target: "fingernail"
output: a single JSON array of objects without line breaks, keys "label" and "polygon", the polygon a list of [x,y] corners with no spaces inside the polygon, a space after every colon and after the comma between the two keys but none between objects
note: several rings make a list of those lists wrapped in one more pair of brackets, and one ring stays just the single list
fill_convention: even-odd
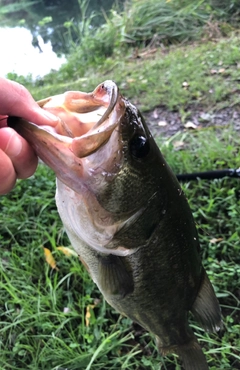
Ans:
[{"label": "fingernail", "polygon": [[17,135],[17,134],[13,132],[6,146],[5,150],[4,150],[7,155],[11,158],[13,158],[19,155],[21,151],[23,146],[22,141]]},{"label": "fingernail", "polygon": [[53,114],[47,111],[43,111],[43,113],[45,116],[45,117],[54,122],[58,122],[59,120],[59,118]]}]

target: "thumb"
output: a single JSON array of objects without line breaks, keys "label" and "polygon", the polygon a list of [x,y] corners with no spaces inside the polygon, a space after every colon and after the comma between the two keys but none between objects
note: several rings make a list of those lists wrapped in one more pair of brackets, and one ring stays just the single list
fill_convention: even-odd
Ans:
[{"label": "thumb", "polygon": [[24,119],[34,123],[38,125],[45,125],[54,127],[58,124],[60,120],[58,117],[51,113],[41,108],[34,102],[35,104],[30,105],[32,106],[27,106],[23,112],[19,116]]},{"label": "thumb", "polygon": [[59,121],[58,117],[50,113],[39,107],[28,90],[22,85],[16,82],[0,77],[0,102],[1,100],[0,113],[1,115],[16,116],[23,118],[27,120],[35,123],[38,125],[46,125],[55,126]]}]

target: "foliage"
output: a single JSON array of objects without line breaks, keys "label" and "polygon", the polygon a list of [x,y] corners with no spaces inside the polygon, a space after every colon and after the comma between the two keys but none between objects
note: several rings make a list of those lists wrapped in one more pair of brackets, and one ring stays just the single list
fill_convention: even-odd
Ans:
[{"label": "foliage", "polygon": [[[69,52],[70,44],[71,40],[79,41],[79,33],[72,32],[71,39],[68,38],[69,34],[65,27],[65,23],[70,22],[74,28],[78,28],[80,24],[93,14],[95,15],[92,24],[93,27],[98,27],[104,20],[102,10],[108,12],[111,8],[115,0],[89,0],[85,1],[77,0],[59,0],[55,1],[49,0],[38,0],[34,1],[22,0],[19,2],[12,0],[4,0],[1,2],[0,17],[1,25],[12,27],[19,26],[23,26],[27,28],[31,31],[33,38],[33,45],[38,47],[38,38],[39,34],[45,42],[51,41],[53,49],[57,54],[60,54]],[[84,3],[88,4],[84,19],[82,19],[81,9],[85,6]],[[119,4],[123,1],[122,0],[118,0]]]},{"label": "foliage", "polygon": [[225,34],[233,27],[238,24],[239,16],[239,0],[228,0],[215,1],[199,0],[195,2],[184,0],[167,1],[163,0],[131,0],[105,1],[81,0],[56,1],[46,0],[30,2],[26,0],[17,3],[14,1],[4,0],[0,12],[1,23],[10,26],[22,25],[30,30],[33,36],[33,45],[38,47],[38,35],[42,36],[44,42],[51,41],[54,50],[58,53],[69,53],[73,47],[78,47],[78,53],[82,63],[98,63],[99,59],[113,54],[116,48],[120,47],[124,50],[128,45],[136,47],[152,44],[157,45],[167,45],[190,40],[195,40],[210,32]]},{"label": "foliage", "polygon": [[168,45],[195,40],[205,37],[209,38],[218,36],[222,34],[225,35],[231,31],[237,23],[238,17],[237,9],[233,6],[225,7],[216,4],[212,4],[208,1],[200,0],[196,2],[178,0],[167,2],[164,0],[133,0],[125,2],[125,6],[123,12],[118,8],[113,8],[110,12],[109,16],[105,16],[105,22],[97,29],[93,29],[88,33],[86,37],[79,37],[78,42],[75,46],[79,61],[83,65],[96,65],[107,57],[112,55],[115,51],[120,51],[121,55],[130,47],[155,46]]},{"label": "foliage", "polygon": [[237,33],[229,37],[214,41],[203,42],[187,45],[173,46],[156,50],[152,53],[151,49],[139,50],[137,59],[132,53],[121,54],[116,51],[115,58],[108,58],[91,68],[81,64],[77,52],[71,55],[67,63],[57,72],[52,72],[43,79],[41,78],[32,83],[31,79],[18,77],[13,73],[9,77],[22,83],[29,88],[36,100],[69,90],[91,91],[100,83],[107,79],[111,79],[116,81],[124,95],[131,99],[143,110],[148,110],[160,105],[172,110],[178,110],[181,115],[199,105],[204,109],[211,111],[228,106],[233,106],[239,103],[239,77],[240,41]]},{"label": "foliage", "polygon": [[[69,245],[56,210],[54,199],[54,176],[50,170],[41,165],[33,177],[25,181],[19,181],[16,188],[7,196],[1,197],[0,212],[4,217],[0,218],[0,264],[0,296],[1,314],[0,327],[1,349],[0,368],[15,370],[32,369],[59,370],[64,368],[71,369],[125,369],[154,370],[159,369],[180,370],[176,356],[169,356],[163,359],[157,352],[155,345],[150,335],[129,320],[116,313],[104,300],[87,273],[75,257],[68,258],[60,253],[56,246]],[[239,238],[240,234],[239,217],[239,180],[224,179],[211,182],[199,181],[185,184],[184,188],[199,229],[204,264],[213,283],[220,301],[224,318],[224,330],[220,337],[206,334],[193,322],[194,329],[205,351],[211,370],[220,369],[238,369],[240,365],[239,327],[240,300],[239,291],[240,261]],[[239,163],[240,155],[237,138],[232,129],[218,132],[212,130],[181,134],[167,141],[159,141],[162,151],[175,172],[212,169],[221,166],[235,167]],[[43,246],[51,249],[58,265],[59,271],[52,270],[44,260]],[[185,150],[174,152],[173,141],[179,139],[185,142]],[[86,323],[86,313],[90,314]]]},{"label": "foliage", "polygon": [[[90,90],[103,80],[103,76],[113,79],[120,84],[125,94],[131,98],[138,94],[142,109],[150,109],[157,104],[165,105],[172,109],[177,109],[180,103],[183,110],[191,103],[215,106],[219,103],[223,104],[225,94],[226,102],[234,105],[238,98],[237,94],[230,92],[238,90],[238,77],[239,43],[238,30],[232,38],[233,24],[226,22],[228,13],[224,12],[220,7],[214,11],[208,2],[201,0],[196,3],[178,0],[169,2],[161,0],[151,0],[147,2],[140,0],[125,4],[125,9],[121,12],[118,8],[112,9],[109,16],[105,14],[105,23],[97,29],[91,26],[95,18],[94,13],[87,17],[87,2],[83,1],[80,8],[82,21],[77,24],[73,21],[64,22],[65,33],[71,52],[68,56],[67,61],[58,72],[52,72],[43,79],[39,78],[35,83],[36,89],[32,88],[34,95],[36,90],[36,98],[49,96],[55,90],[52,81],[59,85],[59,92],[72,88]],[[177,42],[200,38],[199,46],[193,47],[184,43],[176,49]],[[221,34],[228,35],[230,41],[222,39],[214,49],[215,41]],[[186,88],[182,87],[184,82],[188,84]]]},{"label": "foliage", "polygon": [[211,2],[210,3],[214,10],[215,9],[220,9],[224,12],[225,16],[228,15],[227,18],[231,17],[233,13],[234,14],[239,14],[239,7],[240,3],[239,0],[211,0]]},{"label": "foliage", "polygon": [[[104,300],[87,273],[76,258],[63,256],[56,247],[60,245],[68,246],[68,241],[56,210],[54,199],[55,186],[53,173],[42,164],[35,175],[28,180],[20,181],[10,194],[0,198],[0,347],[1,351],[0,368],[8,370],[42,369],[46,370],[103,369],[154,370],[159,369],[180,370],[177,356],[160,357],[157,352],[154,342],[150,335],[138,326],[115,312]],[[155,51],[146,27],[147,22],[154,23],[149,20],[146,13],[139,12],[137,21],[129,18],[127,4],[124,12],[112,10],[104,25],[97,30],[91,28],[88,18],[81,25],[73,23],[64,24],[73,49],[66,65],[57,72],[51,72],[48,76],[32,81],[31,76],[24,77],[10,74],[9,78],[17,80],[27,86],[37,100],[68,90],[90,91],[105,79],[115,79],[123,93],[144,110],[148,110],[159,104],[187,115],[195,106],[211,109],[239,104],[239,34],[227,31],[227,39],[211,40],[210,29],[213,24],[219,38],[224,21],[236,18],[237,1],[201,2],[193,4],[186,0],[176,0],[166,3],[177,11],[171,17],[172,27],[169,34],[160,39],[152,39],[157,45],[165,43]],[[223,369],[238,370],[240,366],[239,318],[240,314],[239,278],[240,272],[239,179],[224,179],[210,182],[204,181],[191,182],[183,185],[197,223],[202,249],[203,262],[217,293],[224,317],[224,331],[218,336],[208,335],[192,321],[193,327],[206,354],[210,370]],[[238,137],[229,124],[224,131],[212,129],[188,133],[180,133],[168,140],[158,139],[158,143],[175,173],[205,170],[239,166],[240,155]],[[188,12],[185,17],[181,34],[174,34],[178,26],[180,10],[184,13],[185,7],[189,7],[198,38],[201,34],[206,39],[187,45],[170,45],[185,39]],[[43,246],[51,250],[60,270],[54,271],[45,263]],[[200,23],[212,8],[216,22]],[[176,151],[173,144],[177,139],[184,142],[183,150]],[[80,47],[74,44],[74,33],[82,36]],[[133,4],[138,10],[146,2],[133,0]],[[154,1],[149,1],[149,13],[155,6]],[[193,10],[194,5],[197,13],[196,19]]]},{"label": "foliage", "polygon": [[133,42],[137,44],[145,42],[145,44],[151,42],[152,38],[155,37],[154,42],[159,43],[169,44],[199,37],[202,32],[202,26],[209,20],[211,7],[207,8],[202,6],[204,2],[202,0],[195,3],[176,1],[167,2],[165,1],[157,1],[151,0],[147,2],[140,0],[133,0],[132,3],[127,12],[128,16],[128,21],[126,24],[126,34],[128,37],[129,42]]}]

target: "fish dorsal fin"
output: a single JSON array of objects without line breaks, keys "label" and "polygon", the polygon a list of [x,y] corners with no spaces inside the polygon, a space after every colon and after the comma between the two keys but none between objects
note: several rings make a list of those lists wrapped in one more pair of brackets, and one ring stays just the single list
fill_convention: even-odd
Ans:
[{"label": "fish dorsal fin", "polygon": [[201,285],[197,296],[192,306],[191,310],[193,314],[196,319],[206,331],[215,332],[219,331],[222,327],[221,312],[218,301],[217,299],[211,283],[204,269],[204,273]]},{"label": "fish dorsal fin", "polygon": [[125,258],[110,254],[109,255],[103,256],[98,256],[98,263],[99,285],[100,287],[106,295],[121,295],[123,299],[126,295],[131,293],[134,289],[134,284],[132,276],[129,270],[128,271],[123,259]]}]

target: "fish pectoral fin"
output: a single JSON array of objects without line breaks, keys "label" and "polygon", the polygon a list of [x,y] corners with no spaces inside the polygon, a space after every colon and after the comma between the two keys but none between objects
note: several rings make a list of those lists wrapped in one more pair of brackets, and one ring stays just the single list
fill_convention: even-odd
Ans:
[{"label": "fish pectoral fin", "polygon": [[202,283],[192,307],[191,310],[193,314],[196,319],[202,326],[206,331],[216,332],[220,330],[222,326],[221,312],[218,301],[217,299],[211,283],[204,269],[204,275],[202,281]]},{"label": "fish pectoral fin", "polygon": [[120,295],[124,298],[128,294],[132,293],[134,289],[134,285],[133,278],[129,270],[128,271],[124,262],[124,257],[120,257],[115,255],[110,254],[106,256],[99,256],[98,259],[99,287],[103,290],[104,294],[109,295]]}]

